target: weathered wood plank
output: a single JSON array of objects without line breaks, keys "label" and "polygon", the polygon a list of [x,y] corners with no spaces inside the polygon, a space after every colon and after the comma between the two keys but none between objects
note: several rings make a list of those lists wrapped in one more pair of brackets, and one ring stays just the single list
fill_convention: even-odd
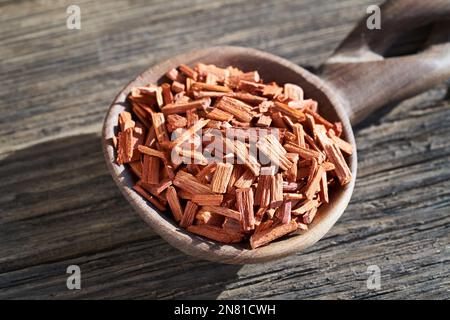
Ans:
[{"label": "weathered wood plank", "polygon": [[2,150],[15,150],[27,145],[33,141],[98,131],[106,109],[119,89],[137,74],[158,61],[178,53],[206,46],[229,44],[248,46],[266,50],[300,63],[317,66],[328,56],[351,28],[356,20],[365,13],[365,6],[371,1],[267,1],[235,1],[172,2],[162,1],[149,3],[145,1],[115,1],[107,3],[92,1],[79,1],[82,17],[82,30],[67,30],[65,9],[72,1],[44,2],[37,6],[32,0],[2,6],[2,15],[9,18],[2,22],[0,33],[0,84],[1,113],[0,142]]},{"label": "weathered wood plank", "polygon": [[[77,1],[82,9],[82,31],[70,31],[65,28],[65,9],[69,2],[9,2],[1,4],[0,41],[0,178],[0,298],[237,298],[285,298],[289,299],[336,298],[450,298],[450,238],[449,234],[450,180],[450,99],[445,85],[379,113],[358,127],[356,134],[359,160],[357,186],[350,205],[342,218],[325,238],[307,251],[280,261],[254,266],[231,266],[201,261],[188,257],[169,246],[143,223],[119,193],[107,171],[101,153],[99,131],[105,110],[118,89],[141,70],[161,59],[196,47],[218,44],[246,45],[266,50],[290,59],[295,62],[317,67],[346,35],[371,1],[267,1],[230,1],[181,2],[153,1],[116,1],[112,2]],[[69,291],[66,287],[66,267],[71,264],[80,265],[82,272],[82,291]],[[382,278],[381,291],[366,289],[366,267],[373,264],[380,266]]]}]

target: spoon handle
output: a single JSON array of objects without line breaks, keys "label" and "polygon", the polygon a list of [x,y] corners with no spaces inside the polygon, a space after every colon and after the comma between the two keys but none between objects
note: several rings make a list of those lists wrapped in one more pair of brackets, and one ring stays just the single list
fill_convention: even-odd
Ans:
[{"label": "spoon handle", "polygon": [[[381,29],[370,30],[367,26],[365,17],[338,48],[331,58],[325,62],[321,69],[321,77],[337,92],[345,107],[352,124],[358,123],[381,106],[408,98],[426,90],[450,77],[450,20],[444,21],[450,17],[450,0],[419,1],[409,0],[386,1],[381,7]],[[385,58],[383,55],[401,34],[417,27],[425,26],[434,23],[432,31],[427,40],[425,49],[419,53],[403,56]]]}]

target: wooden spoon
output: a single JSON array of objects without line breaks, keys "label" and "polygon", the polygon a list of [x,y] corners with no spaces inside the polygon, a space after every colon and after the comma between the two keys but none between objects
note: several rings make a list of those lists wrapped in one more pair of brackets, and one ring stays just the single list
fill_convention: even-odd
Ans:
[{"label": "wooden spoon", "polygon": [[364,19],[323,66],[321,78],[286,60],[271,54],[248,48],[226,46],[209,48],[177,56],[148,69],[127,85],[117,96],[108,111],[103,128],[103,148],[108,168],[122,193],[144,220],[162,237],[173,246],[190,255],[218,262],[238,264],[263,262],[280,258],[295,253],[312,245],[326,234],[343,213],[351,197],[355,183],[357,163],[356,151],[347,159],[354,179],[343,188],[335,188],[330,196],[330,204],[321,206],[318,214],[307,232],[291,236],[250,251],[248,244],[229,245],[221,244],[196,236],[177,226],[169,214],[162,214],[131,189],[136,179],[127,167],[116,165],[115,152],[109,139],[117,134],[118,113],[131,108],[125,100],[132,87],[160,82],[165,72],[183,63],[193,66],[199,62],[217,65],[223,67],[230,65],[246,70],[258,70],[265,82],[274,81],[282,84],[287,82],[299,84],[304,90],[305,97],[314,99],[318,101],[321,114],[330,121],[342,121],[344,138],[356,148],[355,141],[351,125],[363,119],[379,107],[414,95],[450,77],[450,66],[449,23],[436,24],[437,32],[433,32],[427,49],[421,53],[402,57],[383,58],[382,54],[395,39],[399,32],[422,25],[449,15],[450,11],[449,1],[435,1],[428,3],[402,0],[388,3],[382,7],[382,30],[367,30]]}]

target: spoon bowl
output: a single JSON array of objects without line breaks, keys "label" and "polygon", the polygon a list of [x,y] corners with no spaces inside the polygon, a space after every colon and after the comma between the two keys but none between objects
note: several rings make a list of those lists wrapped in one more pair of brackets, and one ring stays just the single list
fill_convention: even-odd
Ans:
[{"label": "spoon bowl", "polygon": [[250,249],[248,244],[238,244],[234,245],[222,244],[202,238],[185,230],[175,224],[170,214],[161,213],[132,189],[136,178],[129,168],[115,162],[115,152],[112,144],[108,143],[108,139],[118,134],[118,115],[125,110],[131,111],[126,98],[132,87],[141,86],[150,83],[161,83],[164,77],[165,72],[183,63],[192,66],[199,62],[224,67],[232,65],[244,71],[257,70],[265,82],[275,81],[281,84],[286,82],[298,84],[303,88],[306,97],[318,101],[321,114],[331,121],[342,121],[344,138],[356,148],[352,129],[348,118],[343,107],[334,93],[321,79],[304,69],[286,60],[271,54],[248,48],[236,47],[213,47],[202,50],[180,55],[163,62],[145,71],[123,89],[112,103],[105,120],[103,131],[104,142],[103,147],[109,169],[115,181],[124,195],[141,217],[162,237],[173,246],[188,254],[201,258],[226,263],[254,263],[267,261],[283,257],[309,247],[325,235],[343,213],[350,199],[355,182],[357,162],[355,152],[347,158],[352,175],[352,180],[344,187],[330,189],[330,204],[322,205],[308,231],[300,234],[295,234],[260,248]]}]

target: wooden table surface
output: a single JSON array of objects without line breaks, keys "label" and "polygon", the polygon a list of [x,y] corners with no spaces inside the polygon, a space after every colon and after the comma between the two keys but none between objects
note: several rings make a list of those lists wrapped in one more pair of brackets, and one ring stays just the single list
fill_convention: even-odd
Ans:
[{"label": "wooden table surface", "polygon": [[[168,245],[142,221],[120,194],[106,168],[101,150],[100,131],[105,112],[116,93],[138,73],[162,59],[196,48],[227,44],[253,47],[273,53],[314,70],[328,57],[361,17],[365,16],[367,6],[381,1],[367,0],[328,1],[324,0],[283,1],[232,0],[222,1],[123,1],[0,1],[0,299],[31,298],[59,299],[66,298],[179,298],[238,299],[261,298],[294,299],[383,299],[450,298],[450,96],[447,85],[443,84],[421,95],[377,113],[355,129],[359,159],[357,183],[351,203],[341,219],[325,238],[305,252],[271,263],[241,266],[217,264],[189,257]],[[81,30],[67,30],[66,25],[66,7],[75,3],[81,7]],[[66,267],[77,264],[81,268],[82,290],[67,290]],[[381,289],[367,289],[367,268],[375,264],[381,269]]]}]

